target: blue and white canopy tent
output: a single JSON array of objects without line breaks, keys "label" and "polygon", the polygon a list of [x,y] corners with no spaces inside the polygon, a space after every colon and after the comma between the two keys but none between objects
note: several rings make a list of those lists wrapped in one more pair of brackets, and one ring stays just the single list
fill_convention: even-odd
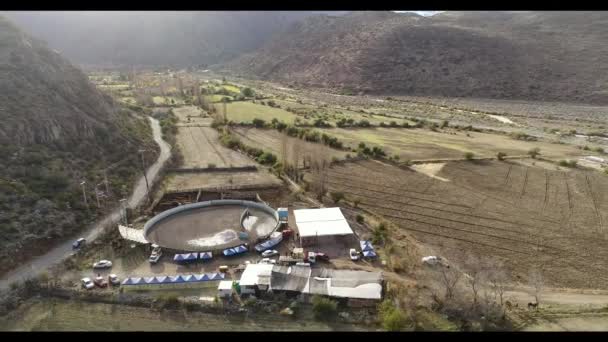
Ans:
[{"label": "blue and white canopy tent", "polygon": [[199,254],[199,259],[202,260],[208,260],[212,259],[212,252],[202,252],[200,253]]},{"label": "blue and white canopy tent", "polygon": [[246,246],[245,245],[241,245],[233,248],[225,249],[223,252],[224,256],[231,256],[244,253],[248,250]]},{"label": "blue and white canopy tent", "polygon": [[181,262],[193,261],[198,259],[198,253],[187,253],[183,254],[176,254],[174,257],[174,261]]},{"label": "blue and white canopy tent", "polygon": [[366,251],[373,251],[374,249],[370,241],[365,240],[361,240],[360,243],[361,250],[365,252]]},{"label": "blue and white canopy tent", "polygon": [[179,275],[172,276],[168,276],[143,277],[130,277],[125,279],[121,284],[126,286],[135,285],[143,286],[150,285],[178,284],[195,283],[201,283],[211,281],[216,281],[225,279],[225,274],[221,273],[207,273],[203,274]]},{"label": "blue and white canopy tent", "polygon": [[377,257],[377,253],[376,255],[375,251],[371,250],[366,250],[368,251],[363,251],[363,256],[367,258],[375,258]]}]

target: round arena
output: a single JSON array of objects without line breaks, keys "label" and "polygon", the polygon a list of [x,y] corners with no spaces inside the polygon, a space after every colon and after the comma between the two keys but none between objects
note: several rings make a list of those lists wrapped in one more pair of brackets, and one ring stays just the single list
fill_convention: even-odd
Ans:
[{"label": "round arena", "polygon": [[[162,212],[151,219],[145,224],[143,233],[146,240],[165,248],[182,251],[206,251],[233,247],[246,242],[254,242],[271,234],[279,225],[278,215],[275,210],[263,204],[244,200],[215,200],[184,205]],[[241,239],[239,235],[240,232],[247,232],[247,241]]]}]

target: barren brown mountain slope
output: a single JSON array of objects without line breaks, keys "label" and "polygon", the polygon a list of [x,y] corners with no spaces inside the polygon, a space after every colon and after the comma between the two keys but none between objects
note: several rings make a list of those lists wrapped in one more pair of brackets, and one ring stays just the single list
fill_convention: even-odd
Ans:
[{"label": "barren brown mountain slope", "polygon": [[608,37],[608,17],[605,13],[571,12],[448,12],[429,17],[388,12],[354,12],[341,17],[317,16],[297,24],[259,49],[227,64],[224,69],[242,74],[283,82],[338,89],[354,92],[432,96],[501,98],[536,100],[608,103],[608,92],[602,87],[608,77],[608,48],[605,43]]}]

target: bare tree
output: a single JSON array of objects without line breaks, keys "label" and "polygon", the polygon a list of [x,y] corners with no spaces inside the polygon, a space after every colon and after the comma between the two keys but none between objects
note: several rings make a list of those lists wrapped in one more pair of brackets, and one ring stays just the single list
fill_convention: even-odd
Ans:
[{"label": "bare tree", "polygon": [[299,177],[299,172],[300,150],[300,146],[299,142],[292,138],[288,138],[289,143],[289,149],[290,153],[289,154],[290,158],[288,159],[293,169],[292,171],[294,180],[298,183]]},{"label": "bare tree", "polygon": [[534,299],[535,297],[535,303],[540,304],[541,294],[544,288],[544,284],[543,267],[535,266],[530,269],[529,276],[529,283],[532,288]]},{"label": "bare tree", "polygon": [[478,296],[480,289],[481,289],[485,274],[485,270],[481,260],[476,254],[469,253],[466,258],[464,264],[466,275],[465,277],[466,283],[470,289],[473,297],[473,302],[472,304],[473,308],[476,308],[478,304]]},{"label": "bare tree", "polygon": [[321,146],[315,145],[311,150],[311,171],[313,175],[314,182],[313,186],[313,190],[316,195],[318,200],[322,200],[327,191],[327,169],[329,166],[329,159],[327,155],[327,151],[322,149]]},{"label": "bare tree", "polygon": [[497,259],[489,259],[487,266],[488,271],[487,274],[487,278],[489,286],[493,293],[495,298],[499,298],[499,303],[502,307],[504,304],[504,295],[506,291],[506,287],[508,282],[508,277],[503,265],[501,261]]}]

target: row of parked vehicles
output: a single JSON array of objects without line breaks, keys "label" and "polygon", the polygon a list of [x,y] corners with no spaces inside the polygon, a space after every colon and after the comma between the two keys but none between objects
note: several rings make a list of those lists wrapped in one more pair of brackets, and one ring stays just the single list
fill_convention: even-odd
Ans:
[{"label": "row of parked vehicles", "polygon": [[88,290],[95,288],[93,287],[107,288],[109,284],[114,287],[120,286],[120,280],[116,274],[111,274],[107,276],[107,281],[103,276],[99,275],[93,279],[86,277],[81,279],[81,283],[83,287]]}]

